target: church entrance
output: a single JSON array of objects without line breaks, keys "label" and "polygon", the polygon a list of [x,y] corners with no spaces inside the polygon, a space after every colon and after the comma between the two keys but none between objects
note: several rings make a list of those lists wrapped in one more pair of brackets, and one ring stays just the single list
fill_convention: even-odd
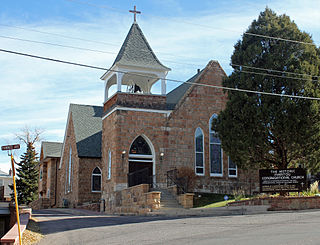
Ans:
[{"label": "church entrance", "polygon": [[153,155],[150,146],[142,136],[138,136],[132,144],[130,148],[129,155],[129,162],[128,183],[128,187],[129,187],[141,184],[153,184],[153,177],[154,173],[153,168],[154,163],[153,159]]}]

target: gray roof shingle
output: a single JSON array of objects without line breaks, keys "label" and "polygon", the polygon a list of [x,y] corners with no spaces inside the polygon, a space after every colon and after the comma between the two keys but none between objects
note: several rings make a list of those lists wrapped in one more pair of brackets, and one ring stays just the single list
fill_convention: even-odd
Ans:
[{"label": "gray roof shingle", "polygon": [[43,159],[47,158],[48,157],[61,157],[62,149],[63,144],[58,142],[51,142],[43,141],[41,146],[43,154]]},{"label": "gray roof shingle", "polygon": [[168,71],[171,69],[161,64],[161,63],[153,52],[151,48],[143,34],[138,24],[137,23],[133,23],[121,48],[113,64],[113,65],[117,64],[142,67],[160,70]]},{"label": "gray roof shingle", "polygon": [[195,82],[196,79],[200,76],[201,72],[199,72],[196,74],[188,80],[167,94],[166,98],[167,108],[169,110],[173,110],[175,107],[185,94],[192,85],[191,83]]},{"label": "gray roof shingle", "polygon": [[74,104],[70,104],[70,111],[72,115],[73,122],[75,135],[78,154],[79,157],[101,157],[101,149],[102,127],[102,120],[103,108],[102,106],[82,105]]},{"label": "gray roof shingle", "polygon": [[3,177],[9,177],[11,176],[7,173],[1,170],[0,171],[0,176]]}]

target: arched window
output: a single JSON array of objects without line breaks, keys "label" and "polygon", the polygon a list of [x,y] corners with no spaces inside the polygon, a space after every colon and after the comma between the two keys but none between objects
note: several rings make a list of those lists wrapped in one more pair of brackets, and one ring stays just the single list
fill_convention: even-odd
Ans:
[{"label": "arched window", "polygon": [[204,175],[204,142],[203,131],[198,127],[195,132],[195,173],[198,175]]},{"label": "arched window", "polygon": [[148,144],[145,139],[141,136],[140,136],[135,139],[135,140],[132,144],[130,148],[130,150],[129,154],[149,155],[152,155],[151,150]]},{"label": "arched window", "polygon": [[222,161],[223,157],[222,153],[221,142],[216,133],[212,128],[212,123],[213,119],[216,119],[218,115],[217,114],[213,114],[209,122],[209,131],[210,137],[209,141],[210,147],[210,176],[223,176],[223,165]]},{"label": "arched window", "polygon": [[97,167],[93,170],[92,175],[92,192],[100,192],[101,190],[101,169],[100,171],[99,167]]},{"label": "arched window", "polygon": [[111,159],[111,152],[109,149],[108,158],[108,172],[107,179],[111,179],[111,162],[112,164]]}]

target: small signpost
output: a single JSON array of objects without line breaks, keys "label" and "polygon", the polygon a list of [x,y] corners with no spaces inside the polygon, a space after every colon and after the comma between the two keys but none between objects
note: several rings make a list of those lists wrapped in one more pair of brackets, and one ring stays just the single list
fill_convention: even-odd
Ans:
[{"label": "small signpost", "polygon": [[15,171],[14,162],[15,164],[14,158],[11,150],[20,149],[20,145],[18,144],[14,144],[16,145],[10,145],[2,146],[1,149],[3,151],[8,151],[8,155],[11,157],[11,161],[13,177],[13,184],[14,190],[15,204],[17,220],[19,236],[19,243],[20,245],[22,244],[21,231],[20,225],[19,212],[17,196],[16,189],[15,175]]},{"label": "small signpost", "polygon": [[300,192],[306,189],[306,173],[304,169],[300,168],[294,168],[290,169],[263,169],[259,170],[260,186],[260,193],[275,192]]}]

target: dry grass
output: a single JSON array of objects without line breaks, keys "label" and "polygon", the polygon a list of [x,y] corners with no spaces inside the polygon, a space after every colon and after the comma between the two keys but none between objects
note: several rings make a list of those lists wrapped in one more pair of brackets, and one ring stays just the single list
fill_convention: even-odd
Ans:
[{"label": "dry grass", "polygon": [[43,236],[40,231],[39,225],[35,220],[31,218],[28,223],[27,228],[24,232],[22,238],[22,244],[25,245],[30,245],[35,244],[40,241],[43,237]]}]

